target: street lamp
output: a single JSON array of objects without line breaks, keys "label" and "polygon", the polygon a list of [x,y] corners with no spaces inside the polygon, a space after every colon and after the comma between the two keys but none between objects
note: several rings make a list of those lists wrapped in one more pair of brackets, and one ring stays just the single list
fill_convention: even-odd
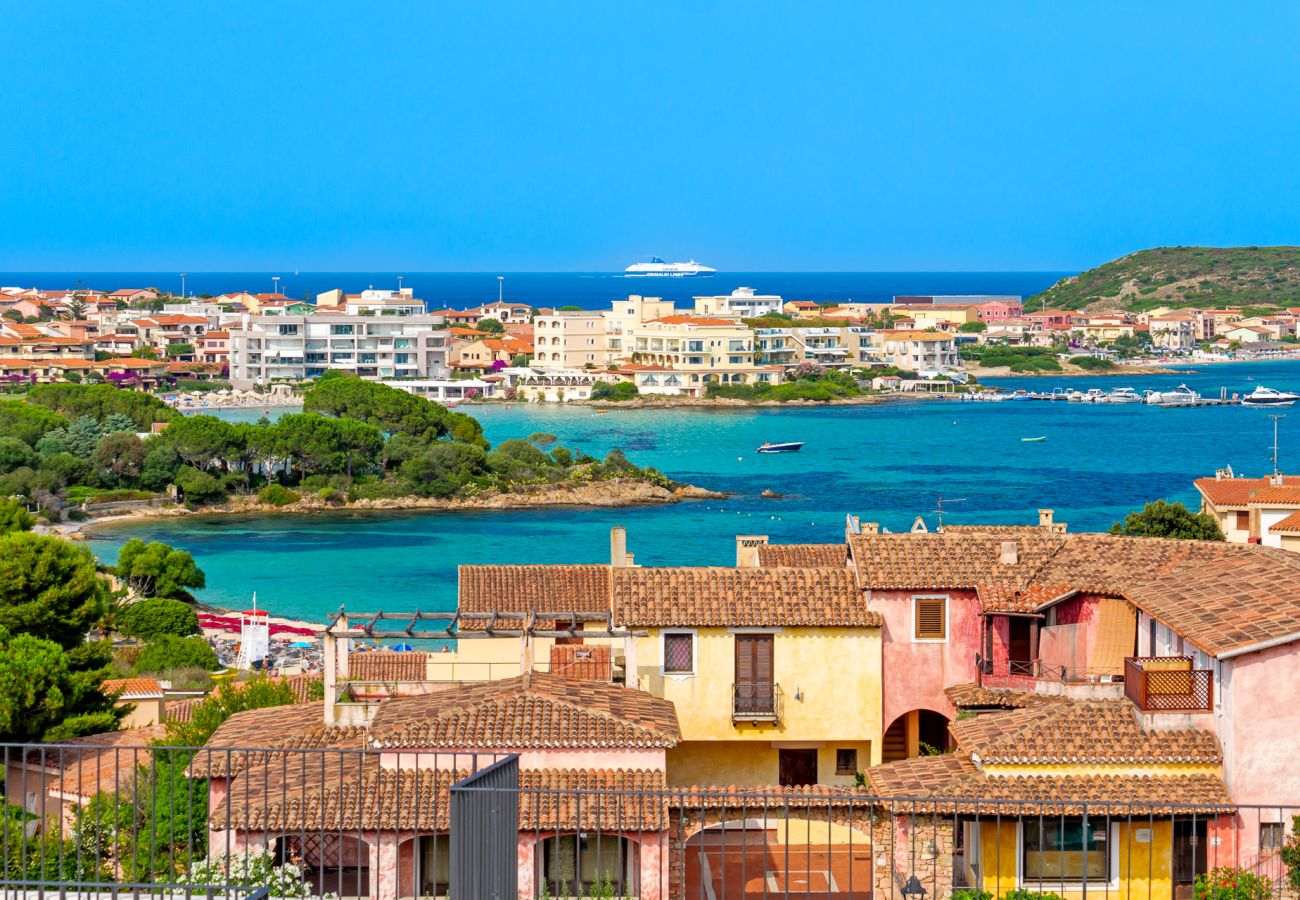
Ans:
[{"label": "street lamp", "polygon": [[905,900],[923,900],[927,892],[915,875],[911,875],[907,881],[901,889],[901,894]]},{"label": "street lamp", "polygon": [[186,273],[180,273],[180,277],[182,281],[182,299],[186,298],[186,289],[185,285]]}]

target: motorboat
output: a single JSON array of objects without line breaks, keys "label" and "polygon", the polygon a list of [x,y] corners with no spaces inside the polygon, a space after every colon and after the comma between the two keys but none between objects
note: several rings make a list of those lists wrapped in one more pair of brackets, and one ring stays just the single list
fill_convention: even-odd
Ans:
[{"label": "motorboat", "polygon": [[1148,404],[1169,407],[1194,405],[1201,400],[1201,396],[1189,388],[1184,384],[1180,384],[1176,389],[1168,391],[1153,391],[1146,395],[1145,402]]},{"label": "motorboat", "polygon": [[1300,400],[1300,394],[1284,392],[1262,386],[1256,386],[1253,392],[1242,397],[1242,405],[1253,407],[1278,406],[1291,406],[1296,400]]},{"label": "motorboat", "polygon": [[1036,437],[1022,437],[1021,440],[1023,442],[1042,442],[1046,440],[1046,436],[1038,436]]},{"label": "motorboat", "polygon": [[1143,402],[1143,396],[1133,389],[1125,387],[1113,390],[1103,398],[1102,402],[1109,403],[1139,403]]},{"label": "motorboat", "polygon": [[775,453],[796,452],[800,450],[805,442],[766,442],[757,448],[757,453]]}]

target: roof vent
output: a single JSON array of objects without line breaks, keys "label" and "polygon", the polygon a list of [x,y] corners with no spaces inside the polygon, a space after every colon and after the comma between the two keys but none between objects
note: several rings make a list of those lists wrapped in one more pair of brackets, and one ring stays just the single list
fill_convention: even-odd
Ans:
[{"label": "roof vent", "polygon": [[1016,565],[1018,562],[1018,543],[1013,540],[1009,541],[1001,541],[1000,548],[999,562],[1004,565]]}]

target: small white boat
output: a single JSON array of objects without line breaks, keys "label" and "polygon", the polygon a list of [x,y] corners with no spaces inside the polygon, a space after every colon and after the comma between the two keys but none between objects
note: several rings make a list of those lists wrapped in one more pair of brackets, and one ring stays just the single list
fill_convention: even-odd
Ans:
[{"label": "small white boat", "polygon": [[1143,401],[1143,396],[1133,389],[1125,387],[1113,390],[1103,398],[1102,402],[1109,403],[1139,403]]},{"label": "small white boat", "polygon": [[1281,406],[1291,406],[1296,400],[1300,400],[1300,394],[1289,393],[1262,386],[1257,386],[1252,393],[1245,395],[1242,399],[1242,405],[1252,407]]},{"label": "small white boat", "polygon": [[1023,442],[1042,442],[1046,440],[1046,436],[1038,436],[1036,437],[1022,437],[1021,440]]},{"label": "small white boat", "polygon": [[1171,391],[1153,391],[1146,395],[1145,403],[1165,407],[1188,406],[1194,405],[1201,400],[1201,396],[1189,388],[1184,384]]},{"label": "small white boat", "polygon": [[758,447],[756,452],[761,453],[775,453],[796,452],[800,450],[805,442],[766,442]]}]

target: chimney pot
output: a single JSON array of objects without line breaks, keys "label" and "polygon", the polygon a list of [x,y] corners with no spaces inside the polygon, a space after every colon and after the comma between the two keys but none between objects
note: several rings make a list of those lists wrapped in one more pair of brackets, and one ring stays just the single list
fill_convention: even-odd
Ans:
[{"label": "chimney pot", "polygon": [[1004,565],[1016,565],[1018,562],[1018,544],[1015,540],[1001,542],[999,562]]},{"label": "chimney pot", "polygon": [[1050,509],[1039,509],[1039,528],[1050,529],[1053,523],[1054,510]]},{"label": "chimney pot", "polygon": [[626,530],[623,526],[613,526],[610,532],[610,566],[616,568],[627,567],[628,562]]},{"label": "chimney pot", "polygon": [[868,534],[879,534],[879,523],[875,522],[868,522],[863,524],[862,527],[863,533]]}]

